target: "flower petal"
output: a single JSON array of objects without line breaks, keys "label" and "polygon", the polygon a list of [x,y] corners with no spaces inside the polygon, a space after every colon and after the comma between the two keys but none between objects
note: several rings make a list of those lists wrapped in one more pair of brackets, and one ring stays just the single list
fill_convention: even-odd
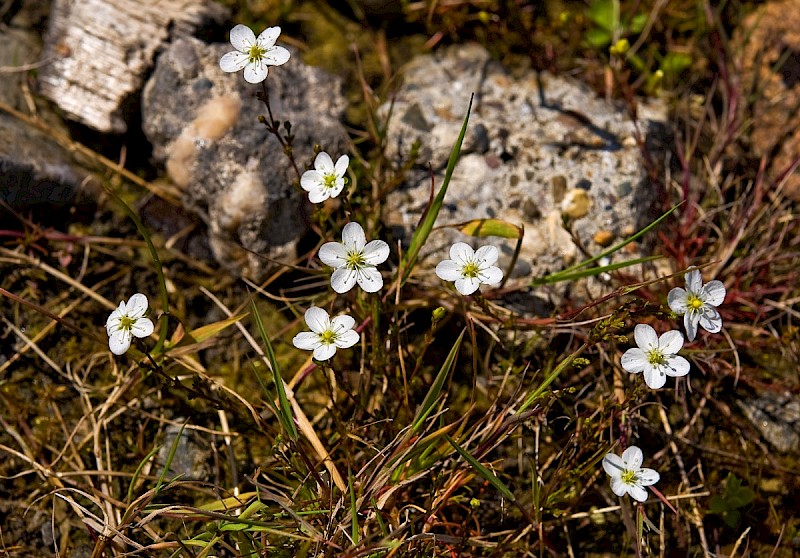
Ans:
[{"label": "flower petal", "polygon": [[248,27],[239,23],[230,31],[230,41],[233,47],[239,51],[248,51],[256,42],[256,37],[252,30]]},{"label": "flower petal", "polygon": [[154,330],[154,326],[153,322],[149,319],[144,317],[139,317],[134,323],[131,328],[131,332],[135,337],[139,338],[143,338],[147,337],[152,334]]},{"label": "flower petal", "polygon": [[668,359],[665,371],[668,376],[675,377],[680,377],[688,374],[690,370],[690,364],[688,360],[680,356],[673,356],[672,358]]},{"label": "flower petal", "polygon": [[347,292],[356,284],[357,275],[356,271],[344,267],[340,267],[334,271],[331,277],[331,285],[334,291],[340,294]]},{"label": "flower petal", "polygon": [[459,277],[455,282],[455,287],[457,291],[461,294],[466,296],[472,294],[477,291],[480,285],[480,281],[476,278]]},{"label": "flower petal", "polygon": [[360,336],[355,330],[349,329],[341,334],[336,338],[335,343],[337,347],[342,349],[351,347],[356,344],[360,340]]},{"label": "flower petal", "polygon": [[144,315],[148,307],[148,299],[144,294],[136,293],[128,300],[126,314],[131,318],[138,318]]},{"label": "flower petal", "polygon": [[449,253],[452,260],[461,267],[472,260],[474,255],[474,250],[467,244],[462,242],[453,243]]},{"label": "flower petal", "polygon": [[620,477],[611,477],[611,488],[615,495],[622,497],[628,492],[629,486],[625,483],[624,483]]},{"label": "flower petal", "polygon": [[278,26],[273,27],[269,27],[260,33],[256,41],[259,47],[264,49],[268,49],[274,45],[281,32],[281,28]]},{"label": "flower petal", "polygon": [[702,290],[703,285],[702,282],[702,277],[700,271],[697,269],[691,269],[685,276],[686,288],[690,293],[695,294],[699,294]]},{"label": "flower petal", "polygon": [[356,222],[350,222],[342,229],[342,240],[344,245],[349,249],[353,249],[361,252],[364,248],[366,243],[366,239],[364,231],[360,224]]},{"label": "flower petal", "polygon": [[683,288],[678,287],[671,289],[668,295],[668,305],[672,311],[679,315],[685,314],[687,310],[687,293]]},{"label": "flower petal", "polygon": [[265,61],[263,59],[260,61],[255,61],[246,65],[243,76],[246,82],[253,84],[257,84],[262,82],[268,77],[268,67]]},{"label": "flower petal", "polygon": [[301,177],[300,184],[305,191],[311,191],[322,187],[324,183],[323,177],[319,171],[315,170],[306,170]]},{"label": "flower petal", "polygon": [[283,47],[279,46],[274,46],[267,50],[267,51],[263,56],[263,60],[267,65],[278,66],[285,64],[291,57],[290,51]]},{"label": "flower petal", "polygon": [[629,485],[628,491],[632,498],[640,502],[645,502],[648,496],[647,491],[642,487],[638,485]]},{"label": "flower petal", "polygon": [[631,470],[635,470],[639,469],[643,461],[643,452],[636,446],[629,446],[623,453],[621,457],[622,461],[626,464],[626,469]]},{"label": "flower petal", "polygon": [[648,468],[640,468],[637,475],[639,482],[642,486],[649,486],[654,484],[660,480],[660,476],[658,472],[652,469]]},{"label": "flower petal", "polygon": [[326,152],[322,151],[316,157],[314,163],[315,169],[322,175],[330,174],[334,173],[334,166],[333,162],[331,158]]},{"label": "flower petal", "polygon": [[726,295],[726,289],[722,282],[717,280],[713,280],[704,286],[705,298],[705,302],[713,306],[718,306],[723,303]]},{"label": "flower petal", "polygon": [[621,365],[623,369],[630,373],[641,373],[646,367],[650,366],[645,353],[642,349],[636,348],[631,348],[624,353],[621,359]]},{"label": "flower petal", "polygon": [[313,333],[321,334],[331,328],[331,322],[329,318],[329,314],[323,309],[315,306],[311,306],[305,312],[304,316],[306,323]]},{"label": "flower petal", "polygon": [[336,198],[340,194],[344,187],[344,180],[341,178],[337,178],[335,183],[333,187],[327,189],[327,195],[332,198]]},{"label": "flower petal", "polygon": [[349,155],[341,155],[337,161],[334,168],[334,171],[337,176],[344,176],[346,172],[349,165]]},{"label": "flower petal", "polygon": [[316,333],[306,331],[297,334],[293,339],[292,343],[296,348],[304,350],[313,350],[322,344],[319,337]]},{"label": "flower petal", "polygon": [[242,70],[248,64],[249,58],[246,54],[236,51],[232,51],[225,54],[220,60],[219,64],[221,69],[226,72],[236,72]]},{"label": "flower petal", "polygon": [[388,259],[390,252],[389,246],[385,241],[379,240],[373,240],[366,244],[362,250],[362,254],[366,263],[372,266],[378,265],[384,262]]},{"label": "flower petal", "polygon": [[383,286],[383,280],[381,274],[373,267],[367,267],[361,269],[357,274],[356,278],[359,285],[366,293],[373,293],[379,291]]},{"label": "flower petal", "polygon": [[501,269],[495,266],[491,266],[484,269],[481,269],[479,273],[479,278],[482,283],[489,285],[496,285],[502,282],[503,277],[503,273]]},{"label": "flower petal", "polygon": [[704,312],[699,316],[699,325],[711,333],[718,333],[722,328],[722,318],[714,307],[706,307]]},{"label": "flower petal", "polygon": [[331,343],[322,344],[315,349],[313,355],[316,360],[322,361],[330,359],[335,353],[337,348],[335,344]]},{"label": "flower petal", "polygon": [[348,315],[345,314],[334,317],[331,321],[330,329],[337,333],[343,333],[347,330],[352,330],[355,325],[355,319]]},{"label": "flower petal", "polygon": [[342,244],[337,242],[327,242],[320,247],[318,255],[319,259],[328,266],[335,268],[339,268],[346,265],[348,252],[346,247]]},{"label": "flower petal", "polygon": [[687,336],[688,341],[694,341],[697,333],[697,327],[700,317],[697,313],[687,312],[684,317],[684,325],[686,330]]},{"label": "flower petal", "polygon": [[666,381],[665,367],[648,365],[643,371],[643,373],[646,385],[652,389],[660,389],[665,385]]},{"label": "flower petal", "polygon": [[329,198],[331,194],[330,191],[322,187],[318,187],[310,191],[309,192],[309,201],[312,203],[319,203],[323,202]]},{"label": "flower petal", "polygon": [[602,465],[606,473],[612,477],[619,477],[622,473],[624,469],[624,461],[617,455],[609,452],[603,459]]},{"label": "flower petal", "polygon": [[637,324],[634,329],[634,336],[637,346],[644,350],[649,350],[658,347],[658,337],[653,327],[647,324]]},{"label": "flower petal", "polygon": [[683,348],[684,338],[681,332],[677,330],[672,330],[664,333],[659,337],[658,346],[662,353],[669,355],[675,354]]},{"label": "flower petal", "polygon": [[496,262],[499,256],[499,250],[494,246],[488,245],[479,247],[474,256],[476,261],[478,261],[480,267],[491,266]]},{"label": "flower petal", "polygon": [[435,271],[438,277],[446,281],[455,281],[461,277],[463,269],[452,260],[443,260],[436,266]]},{"label": "flower petal", "polygon": [[112,353],[116,355],[123,355],[130,347],[132,336],[130,331],[123,329],[118,329],[111,334],[109,338],[109,347]]}]

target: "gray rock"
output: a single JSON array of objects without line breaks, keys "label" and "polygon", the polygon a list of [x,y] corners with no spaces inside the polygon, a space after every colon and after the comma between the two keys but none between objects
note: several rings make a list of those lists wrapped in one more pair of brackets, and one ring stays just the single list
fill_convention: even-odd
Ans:
[{"label": "gray rock", "polygon": [[[30,114],[31,95],[25,95],[24,90],[28,85],[29,69],[36,66],[41,45],[39,35],[28,27],[29,21],[19,22],[20,18],[16,17],[0,36],[0,65],[4,70],[0,85],[0,100],[11,109],[18,111],[24,118],[19,118],[6,111],[0,111],[0,199],[16,210],[26,212],[38,208],[64,207],[78,202],[78,193],[90,187],[81,185],[89,172],[74,162],[72,155],[43,130],[47,128],[59,134],[64,134],[63,124],[54,113],[45,106],[36,106],[36,122],[41,124],[41,129],[23,119]],[[92,195],[81,199],[90,203]]]},{"label": "gray rock", "polygon": [[[303,192],[293,185],[298,179],[277,139],[258,120],[258,116],[266,113],[266,107],[254,96],[262,87],[246,83],[241,74],[222,73],[218,64],[220,57],[232,48],[228,45],[207,45],[195,39],[183,39],[175,42],[158,58],[155,70],[143,93],[143,130],[153,145],[155,158],[165,164],[169,177],[182,191],[185,205],[204,219],[209,225],[211,247],[217,260],[236,273],[254,276],[262,274],[268,263],[264,258],[283,259],[294,255],[297,240],[307,229]],[[339,120],[345,106],[339,81],[321,70],[305,65],[296,51],[292,50],[292,58],[285,65],[271,69],[267,80],[273,116],[280,121],[290,121],[292,125],[294,155],[302,173],[305,164],[313,160],[313,147],[317,143],[336,158],[346,147],[346,133]]]},{"label": "gray rock", "polygon": [[766,391],[756,397],[737,401],[738,406],[761,434],[776,450],[785,453],[800,451],[800,399],[788,392],[778,393]]},{"label": "gray rock", "polygon": [[[197,430],[185,429],[181,432],[180,427],[170,424],[165,427],[163,440],[157,456],[157,463],[160,470],[166,465],[172,447],[177,446],[170,464],[168,475],[169,479],[180,475],[181,480],[200,480],[207,481],[212,476],[210,463],[212,459],[211,450],[208,443]],[[176,438],[180,432],[180,439]]]},{"label": "gray rock", "polygon": [[[654,192],[646,183],[641,153],[634,138],[634,126],[622,108],[598,98],[586,87],[570,79],[532,72],[519,79],[513,78],[478,45],[460,45],[412,60],[404,71],[404,83],[396,95],[388,130],[390,158],[400,163],[416,140],[420,142],[420,167],[432,164],[440,187],[448,157],[458,135],[472,92],[476,94],[460,159],[436,225],[454,224],[480,218],[497,218],[525,226],[521,257],[512,275],[529,279],[559,270],[584,258],[562,223],[562,214],[569,215],[573,230],[583,246],[595,253],[600,251],[599,243],[624,238],[648,223]],[[388,223],[410,235],[430,197],[430,180],[426,169],[410,174],[410,187],[390,194],[385,213]],[[425,249],[432,264],[446,257],[448,247],[453,241],[466,239],[452,229],[434,232]],[[646,133],[664,128],[664,106],[639,105],[639,130]],[[501,264],[509,261],[515,241],[473,240],[474,245],[490,242],[502,246]]]},{"label": "gray rock", "polygon": [[229,11],[221,5],[209,0],[53,0],[46,33],[43,60],[47,62],[41,69],[39,79],[40,91],[74,119],[101,132],[123,133],[127,128],[125,105],[130,96],[138,94],[152,66],[156,53],[170,41],[178,37],[190,36],[197,30],[214,21],[221,24]]}]

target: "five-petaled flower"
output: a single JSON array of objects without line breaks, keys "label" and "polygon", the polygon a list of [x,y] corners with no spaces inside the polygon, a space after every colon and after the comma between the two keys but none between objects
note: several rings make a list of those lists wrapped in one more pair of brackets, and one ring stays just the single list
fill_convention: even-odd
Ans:
[{"label": "five-petaled flower", "polygon": [[463,295],[469,295],[475,292],[481,284],[494,285],[499,284],[503,278],[503,273],[501,269],[493,265],[498,260],[499,252],[496,247],[489,245],[481,247],[475,252],[467,243],[459,242],[453,245],[450,250],[450,259],[441,261],[436,267],[436,274],[445,281],[454,281],[456,290]]},{"label": "five-petaled flower", "polygon": [[678,287],[672,289],[668,295],[668,302],[671,310],[679,315],[684,315],[684,323],[689,341],[693,341],[697,335],[698,324],[711,333],[718,333],[722,327],[722,319],[716,308],[724,301],[726,290],[722,282],[713,280],[703,286],[701,272],[695,268],[686,273],[685,277],[686,289]]},{"label": "five-petaled flower", "polygon": [[314,163],[315,169],[304,172],[300,182],[302,188],[309,193],[309,202],[314,203],[320,203],[329,198],[335,198],[340,194],[347,182],[345,175],[349,162],[349,157],[345,155],[340,156],[335,165],[329,155],[325,152],[320,152],[316,157]]},{"label": "five-petaled flower", "polygon": [[634,337],[638,348],[630,348],[622,355],[621,364],[624,369],[631,373],[643,373],[646,384],[651,388],[656,389],[663,387],[666,382],[666,376],[683,376],[689,373],[690,365],[686,359],[676,354],[682,347],[684,342],[683,334],[676,330],[667,331],[658,337],[654,329],[646,324],[637,324],[634,329]]},{"label": "five-petaled flower", "polygon": [[335,269],[331,278],[331,285],[334,291],[341,294],[347,292],[357,283],[365,292],[372,293],[379,291],[383,285],[383,279],[376,266],[384,262],[388,257],[390,252],[388,244],[381,240],[373,240],[367,244],[363,228],[357,223],[351,222],[344,227],[342,233],[342,243],[330,242],[323,244],[319,251],[319,258],[327,265]]},{"label": "five-petaled flower", "polygon": [[281,31],[280,27],[270,27],[266,29],[256,38],[252,30],[246,26],[239,24],[230,31],[230,42],[236,50],[225,54],[220,60],[220,68],[226,72],[235,72],[244,69],[244,78],[247,82],[256,84],[265,80],[268,75],[268,65],[277,66],[286,63],[290,57],[290,53],[286,48],[274,45]]},{"label": "five-petaled flower", "polygon": [[143,338],[149,336],[154,330],[153,322],[144,316],[148,308],[148,300],[144,294],[136,293],[127,302],[121,301],[117,309],[112,312],[106,323],[106,329],[109,336],[109,348],[116,355],[122,355],[130,348],[132,337]]},{"label": "five-petaled flower", "polygon": [[305,350],[313,350],[313,357],[320,361],[329,360],[335,353],[337,348],[350,348],[359,341],[359,334],[353,329],[356,321],[349,315],[336,316],[331,320],[327,312],[319,307],[312,306],[305,313],[305,320],[311,331],[298,333],[293,339],[294,347]]},{"label": "five-petaled flower", "polygon": [[652,485],[659,481],[660,477],[659,473],[652,469],[640,467],[643,461],[643,453],[637,446],[630,446],[623,453],[621,457],[612,453],[606,454],[602,462],[604,470],[611,478],[611,489],[618,496],[623,496],[626,492],[637,501],[644,502],[647,498],[647,492],[644,487]]}]

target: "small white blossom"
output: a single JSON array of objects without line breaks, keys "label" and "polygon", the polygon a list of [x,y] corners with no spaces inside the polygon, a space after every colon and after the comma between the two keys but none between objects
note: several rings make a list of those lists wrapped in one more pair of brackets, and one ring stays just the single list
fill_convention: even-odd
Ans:
[{"label": "small white blossom", "polygon": [[716,307],[723,303],[726,294],[726,290],[722,282],[715,280],[703,285],[700,270],[692,269],[685,276],[686,289],[678,287],[672,289],[668,295],[668,302],[672,311],[679,315],[684,315],[684,323],[689,341],[693,341],[697,335],[698,324],[711,333],[718,333],[722,327],[722,320]]},{"label": "small white blossom", "polygon": [[329,242],[322,245],[319,251],[319,258],[327,265],[335,269],[331,278],[331,287],[338,293],[344,293],[348,291],[357,283],[365,292],[372,293],[379,291],[383,285],[382,276],[375,267],[387,260],[390,252],[388,244],[381,240],[376,240],[366,243],[366,238],[362,227],[357,222],[347,223],[342,232],[343,243]]},{"label": "small white blossom", "polygon": [[153,322],[144,316],[148,308],[148,300],[144,294],[136,293],[129,300],[127,304],[122,300],[117,309],[113,311],[107,320],[106,329],[109,336],[109,348],[116,355],[122,355],[130,348],[132,337],[143,338],[148,336],[154,332]]},{"label": "small white blossom", "polygon": [[469,295],[475,292],[481,284],[494,285],[499,284],[503,278],[503,273],[501,269],[493,265],[498,260],[499,252],[496,247],[489,245],[481,247],[475,252],[467,243],[459,242],[450,247],[450,260],[444,260],[436,266],[436,274],[445,281],[454,281],[456,290],[463,295]]},{"label": "small white blossom", "polygon": [[244,78],[247,82],[256,84],[265,80],[268,75],[268,65],[276,66],[285,64],[290,59],[290,53],[286,48],[274,45],[281,31],[280,27],[270,27],[266,29],[256,38],[252,30],[246,26],[239,24],[230,31],[230,42],[236,50],[225,54],[220,60],[220,68],[226,72],[235,72],[244,69]]},{"label": "small white blossom", "polygon": [[341,315],[331,319],[326,311],[318,307],[312,306],[305,313],[305,320],[311,331],[298,333],[293,339],[294,347],[305,350],[313,350],[314,358],[321,361],[330,359],[335,353],[337,348],[350,348],[359,341],[359,335],[354,329],[355,321],[350,315]]},{"label": "small white blossom", "polygon": [[682,347],[684,342],[683,335],[675,329],[664,333],[659,337],[651,326],[644,324],[637,324],[634,330],[634,337],[638,348],[630,348],[622,355],[621,364],[624,369],[631,373],[643,373],[646,384],[654,390],[663,387],[666,382],[666,376],[677,377],[687,375],[691,366],[686,359],[676,354]]},{"label": "small white blossom", "polygon": [[652,469],[640,467],[643,461],[643,453],[637,446],[630,446],[623,453],[621,457],[612,453],[607,454],[603,459],[603,467],[605,471],[611,478],[611,489],[618,496],[623,496],[626,492],[637,501],[644,502],[647,498],[647,492],[644,487],[652,485],[659,481],[660,477],[659,473]]},{"label": "small white blossom", "polygon": [[340,194],[347,182],[345,175],[349,162],[349,157],[345,155],[340,156],[335,165],[329,155],[325,152],[320,152],[316,157],[314,163],[315,169],[304,172],[300,182],[302,188],[309,193],[309,202],[314,203],[320,203],[329,198],[335,198]]}]

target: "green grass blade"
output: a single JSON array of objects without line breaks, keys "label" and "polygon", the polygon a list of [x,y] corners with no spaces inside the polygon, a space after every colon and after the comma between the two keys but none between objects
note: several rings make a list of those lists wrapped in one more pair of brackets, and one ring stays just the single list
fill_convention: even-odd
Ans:
[{"label": "green grass blade", "polygon": [[470,98],[469,106],[458,137],[451,151],[442,185],[439,191],[426,212],[423,221],[413,234],[409,248],[403,260],[402,270],[404,269],[401,285],[407,280],[413,270],[422,247],[430,234],[443,203],[452,175],[459,157],[464,137],[466,132],[474,94]]},{"label": "green grass blade", "polygon": [[588,345],[585,343],[574,352],[568,356],[560,363],[556,367],[545,380],[542,384],[541,384],[531,393],[527,396],[524,402],[516,413],[521,413],[528,409],[538,398],[551,383],[587,349]]},{"label": "green grass blade", "polygon": [[280,373],[279,365],[269,338],[265,330],[259,313],[254,301],[251,300],[252,310],[255,324],[264,343],[266,356],[273,374],[273,378],[276,388],[279,402],[278,415],[280,421],[287,433],[293,441],[297,441],[298,437],[298,433],[295,426],[291,407],[286,394],[284,381]]},{"label": "green grass blade", "polygon": [[353,545],[358,545],[359,541],[359,530],[358,515],[357,502],[354,485],[352,471],[349,471],[348,478],[351,506],[351,534]]},{"label": "green grass blade", "polygon": [[154,496],[158,494],[161,488],[164,483],[170,467],[173,460],[179,444],[186,424],[184,423],[180,428],[171,446],[166,459],[164,467],[160,475],[153,492]]},{"label": "green grass blade", "polygon": [[[544,284],[550,284],[576,278],[575,272],[593,264],[599,260],[612,254],[651,231],[676,210],[681,204],[672,207],[661,216],[645,227],[636,233],[617,244],[598,254],[579,263],[560,271],[532,281],[531,286],[536,286]],[[602,272],[602,268],[593,268],[598,273]]]},{"label": "green grass blade", "polygon": [[481,464],[469,453],[454,441],[449,435],[445,434],[445,438],[462,457],[486,480],[493,486],[507,499],[512,502],[516,501],[515,496],[508,487],[487,468]]},{"label": "green grass blade", "polygon": [[412,424],[411,432],[416,433],[420,428],[433,409],[440,396],[442,388],[457,355],[466,330],[463,330],[455,342],[429,390],[418,411]]}]

